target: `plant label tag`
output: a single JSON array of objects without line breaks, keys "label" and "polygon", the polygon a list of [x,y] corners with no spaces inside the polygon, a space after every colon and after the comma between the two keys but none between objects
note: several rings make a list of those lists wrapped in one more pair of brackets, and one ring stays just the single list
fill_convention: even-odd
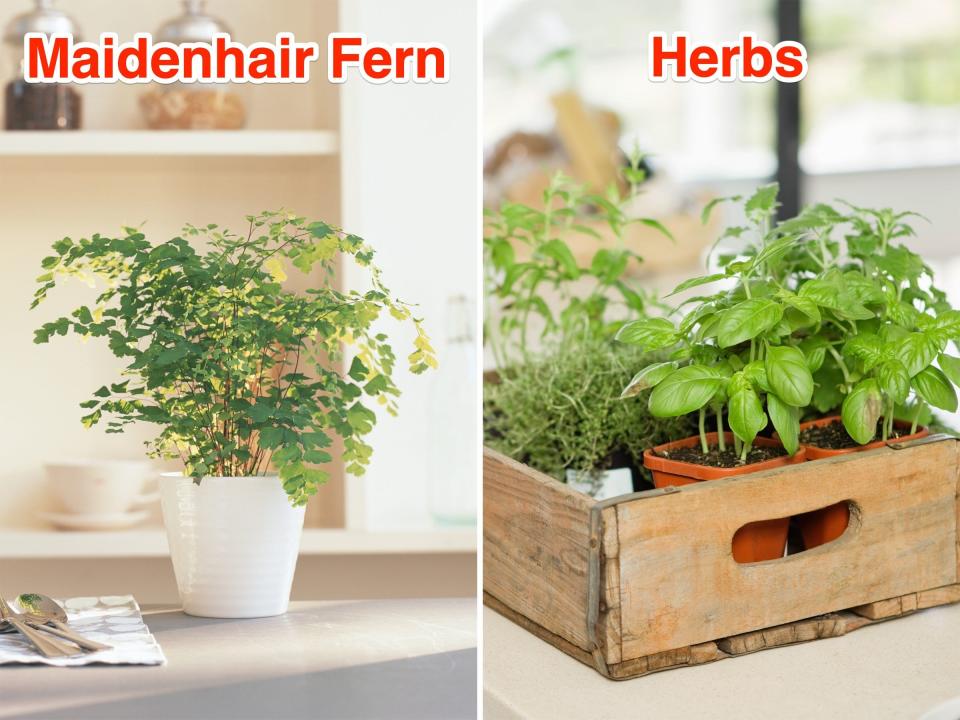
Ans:
[{"label": "plant label tag", "polygon": [[578,491],[589,495],[598,500],[604,500],[610,498],[632,493],[633,489],[632,473],[629,468],[617,468],[598,473],[591,473],[568,469],[566,473],[566,484]]}]

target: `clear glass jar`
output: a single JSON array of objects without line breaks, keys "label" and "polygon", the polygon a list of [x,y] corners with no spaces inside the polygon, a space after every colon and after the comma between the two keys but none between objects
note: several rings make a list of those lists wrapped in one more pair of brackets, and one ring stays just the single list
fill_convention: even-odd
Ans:
[{"label": "clear glass jar", "polygon": [[[174,83],[169,85],[153,84],[139,100],[148,128],[162,130],[232,130],[244,128],[247,119],[246,106],[238,85],[228,85],[197,83]],[[153,36],[155,42],[166,42],[177,44],[202,42],[211,43],[217,33],[232,34],[226,23],[206,13],[206,0],[183,0],[184,14],[165,22]]]},{"label": "clear glass jar", "polygon": [[4,117],[5,130],[76,130],[82,127],[82,98],[76,86],[63,84],[33,84],[25,82],[23,63],[23,38],[28,32],[55,33],[71,33],[76,41],[80,39],[79,29],[72,19],[54,6],[54,0],[36,0],[34,9],[17,16],[8,24],[3,37],[3,62],[2,74]]},{"label": "clear glass jar", "polygon": [[466,296],[458,295],[449,300],[446,313],[447,332],[439,367],[431,387],[433,414],[433,446],[428,465],[428,485],[430,512],[435,522],[442,525],[475,525],[477,518],[477,489],[475,467],[475,456],[479,433],[478,413],[476,393],[477,362],[474,338],[472,305]]}]

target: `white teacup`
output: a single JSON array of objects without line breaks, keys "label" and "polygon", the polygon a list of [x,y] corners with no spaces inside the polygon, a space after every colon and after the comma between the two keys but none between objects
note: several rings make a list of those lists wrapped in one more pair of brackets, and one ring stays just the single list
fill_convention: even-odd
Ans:
[{"label": "white teacup", "polygon": [[111,515],[127,513],[132,507],[158,501],[159,492],[143,493],[144,485],[147,479],[155,475],[148,461],[110,461],[90,460],[47,463],[45,467],[50,486],[66,512],[79,515]]}]

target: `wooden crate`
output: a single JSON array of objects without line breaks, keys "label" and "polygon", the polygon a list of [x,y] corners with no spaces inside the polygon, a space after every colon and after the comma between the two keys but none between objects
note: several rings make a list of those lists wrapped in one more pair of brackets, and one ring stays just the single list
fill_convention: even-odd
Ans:
[{"label": "wooden crate", "polygon": [[[665,669],[704,663],[776,646],[841,635],[868,624],[932,606],[960,601],[960,450],[955,439],[940,435],[909,443],[722,480],[632,494],[600,502],[490,449],[484,451],[484,602],[548,642],[612,679],[626,679]],[[740,565],[732,558],[731,543],[735,531],[748,522],[796,515],[845,500],[852,502],[849,529],[834,542],[780,559]]]}]

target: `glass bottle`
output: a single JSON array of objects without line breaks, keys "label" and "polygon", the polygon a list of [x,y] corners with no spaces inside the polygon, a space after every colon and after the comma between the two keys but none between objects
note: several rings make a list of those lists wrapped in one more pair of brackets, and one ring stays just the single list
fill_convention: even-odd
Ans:
[{"label": "glass bottle", "polygon": [[[246,126],[246,110],[243,97],[234,84],[190,83],[154,84],[140,99],[141,108],[148,126],[152,129],[167,130],[236,130]],[[232,36],[230,28],[223,21],[206,13],[206,0],[183,0],[184,13],[163,24],[153,35],[154,41],[177,44],[192,43],[212,43],[216,34],[225,33]]]},{"label": "glass bottle", "polygon": [[474,339],[472,306],[468,298],[462,295],[449,298],[446,313],[446,340],[439,358],[440,365],[431,387],[432,403],[433,448],[430,455],[428,485],[430,512],[435,522],[441,525],[474,525],[477,518],[477,492],[474,455],[479,436],[478,413],[476,391],[477,363]]},{"label": "glass bottle", "polygon": [[71,18],[54,6],[54,0],[36,0],[34,9],[17,16],[8,24],[3,37],[4,77],[4,127],[8,130],[76,130],[82,127],[82,98],[76,87],[68,84],[27,83],[24,77],[23,43],[25,34],[32,32],[51,34],[72,34],[75,41],[81,40],[78,26]]}]

